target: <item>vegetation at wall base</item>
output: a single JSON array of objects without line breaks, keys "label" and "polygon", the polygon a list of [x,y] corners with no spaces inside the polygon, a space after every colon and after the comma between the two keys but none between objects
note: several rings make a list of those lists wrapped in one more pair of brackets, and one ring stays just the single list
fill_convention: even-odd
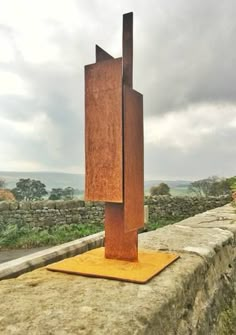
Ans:
[{"label": "vegetation at wall base", "polygon": [[[22,226],[15,224],[10,224],[3,227],[0,226],[0,249],[31,248],[47,246],[52,246],[57,245],[90,235],[100,232],[104,230],[103,224],[96,224],[73,224],[57,225],[49,227],[42,227]],[[176,218],[166,219],[161,218],[156,221],[148,223],[143,231],[149,231],[154,230],[179,221],[180,219]]]},{"label": "vegetation at wall base", "polygon": [[50,227],[42,227],[20,226],[16,224],[11,224],[4,227],[0,227],[0,249],[23,248],[31,248],[45,246],[52,246],[61,244],[96,233],[102,231],[104,228],[102,224],[79,224],[61,225],[57,225]]}]

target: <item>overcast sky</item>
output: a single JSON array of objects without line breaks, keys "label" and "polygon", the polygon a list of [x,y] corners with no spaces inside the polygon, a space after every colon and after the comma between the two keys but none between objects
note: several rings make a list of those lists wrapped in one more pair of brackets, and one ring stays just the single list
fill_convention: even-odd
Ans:
[{"label": "overcast sky", "polygon": [[122,13],[134,11],[134,88],[144,94],[145,156],[145,179],[199,179],[214,175],[223,176],[236,176],[236,0],[217,1],[213,0],[152,0],[146,1],[136,0],[113,1],[99,0],[0,0],[0,171],[57,171],[79,173],[84,173],[84,65],[95,62],[95,44],[99,45],[115,57],[121,57]]}]

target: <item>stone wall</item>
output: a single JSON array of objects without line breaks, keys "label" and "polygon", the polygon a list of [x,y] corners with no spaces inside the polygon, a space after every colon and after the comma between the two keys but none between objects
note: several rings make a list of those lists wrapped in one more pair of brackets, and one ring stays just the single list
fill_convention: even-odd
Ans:
[{"label": "stone wall", "polygon": [[86,202],[78,200],[65,201],[61,201],[46,201],[24,202],[0,202],[0,224],[11,224],[37,226],[51,226],[56,224],[60,225],[64,224],[81,223],[81,224],[90,223],[98,224],[103,221],[104,213],[104,208],[103,204]]},{"label": "stone wall", "polygon": [[199,213],[222,206],[230,202],[231,200],[230,196],[212,197],[184,197],[156,196],[151,197],[145,197],[145,203],[149,208],[149,221],[155,221],[159,218],[173,218],[183,219],[188,217],[193,216]]},{"label": "stone wall", "polygon": [[[79,224],[91,223],[98,224],[104,221],[104,206],[102,203],[86,202],[79,200],[63,201],[46,201],[24,202],[0,202],[0,225],[10,224],[39,226],[49,226],[57,224]],[[145,203],[149,208],[149,221],[155,221],[159,218],[173,218],[183,219],[205,211],[211,209],[224,205],[230,201],[230,197],[212,197],[208,198],[186,197],[178,197],[160,196],[156,197],[145,197]]]},{"label": "stone wall", "polygon": [[[91,335],[95,334],[140,335],[235,335],[236,321],[236,208],[231,205],[226,206],[202,213],[172,225],[150,232],[139,234],[139,243],[140,249],[149,249],[164,252],[173,252],[179,255],[179,259],[144,285],[140,284],[50,272],[43,267],[14,279],[0,281],[0,334],[14,335],[19,334],[31,334],[40,335],[49,334]],[[58,257],[62,254],[61,250],[54,247],[37,256],[33,254],[31,259],[27,258],[16,260],[11,265],[0,265],[0,273],[7,270],[9,278],[12,271],[13,277],[18,273],[29,271],[36,267],[45,265],[53,254]],[[100,243],[103,237],[100,233],[92,238]],[[80,248],[87,244],[83,239]],[[66,248],[74,248],[79,242],[71,246]]]}]

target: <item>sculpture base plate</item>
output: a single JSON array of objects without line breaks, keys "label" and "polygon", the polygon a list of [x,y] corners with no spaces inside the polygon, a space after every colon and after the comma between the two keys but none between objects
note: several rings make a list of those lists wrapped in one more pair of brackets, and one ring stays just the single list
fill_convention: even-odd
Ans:
[{"label": "sculpture base plate", "polygon": [[46,269],[54,271],[91,277],[96,277],[144,284],[167,267],[168,266],[179,258],[178,255],[171,253],[166,253],[148,250],[139,250],[138,255],[138,261],[134,262],[105,258],[105,248],[100,248],[94,249],[80,255],[57,262],[47,266]]}]

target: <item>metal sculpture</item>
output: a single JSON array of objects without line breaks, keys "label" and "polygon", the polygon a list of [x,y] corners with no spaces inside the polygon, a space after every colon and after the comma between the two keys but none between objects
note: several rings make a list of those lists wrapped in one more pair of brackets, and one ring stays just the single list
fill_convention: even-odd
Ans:
[{"label": "metal sculpture", "polygon": [[123,14],[123,43],[122,58],[115,59],[101,48],[96,45],[96,63],[85,66],[85,142],[86,172],[85,201],[105,201],[105,257],[115,259],[134,261],[138,260],[138,245],[137,232],[139,228],[143,227],[144,219],[144,206],[143,202],[144,196],[143,139],[143,96],[133,89],[133,13]]},{"label": "metal sculpture", "polygon": [[96,48],[96,63],[85,66],[85,133],[86,173],[85,200],[105,202],[105,256],[103,247],[88,251],[83,254],[47,266],[48,270],[93,277],[113,279],[144,284],[180,257],[176,254],[159,252],[150,250],[138,250],[138,240],[137,233],[139,228],[143,227],[144,216],[143,139],[143,96],[132,88],[133,58],[133,13],[123,15],[123,57],[115,59],[97,45]]}]

